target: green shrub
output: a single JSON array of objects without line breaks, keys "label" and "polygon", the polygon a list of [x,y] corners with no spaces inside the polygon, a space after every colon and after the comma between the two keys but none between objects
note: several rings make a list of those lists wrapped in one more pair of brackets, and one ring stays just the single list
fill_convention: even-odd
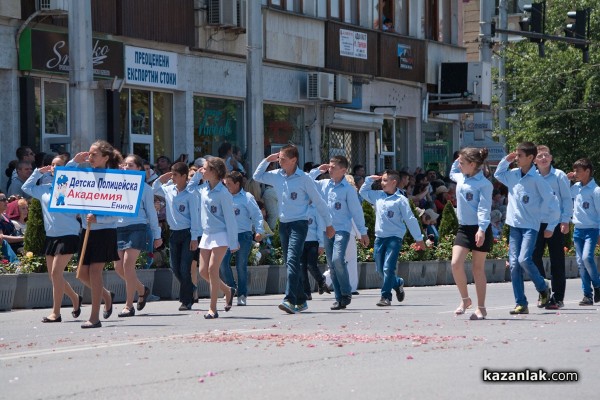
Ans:
[{"label": "green shrub", "polygon": [[372,247],[375,240],[375,225],[376,217],[374,208],[371,204],[366,201],[362,201],[363,214],[364,213],[365,224],[370,243],[370,247]]},{"label": "green shrub", "polygon": [[457,217],[453,206],[451,202],[447,202],[443,210],[441,220],[438,231],[439,231],[440,238],[445,237],[449,235],[456,235],[459,226]]},{"label": "green shrub", "polygon": [[41,204],[38,199],[31,199],[29,206],[29,212],[27,222],[27,228],[24,237],[24,251],[33,253],[34,256],[44,256],[44,251],[46,236],[43,220]]}]

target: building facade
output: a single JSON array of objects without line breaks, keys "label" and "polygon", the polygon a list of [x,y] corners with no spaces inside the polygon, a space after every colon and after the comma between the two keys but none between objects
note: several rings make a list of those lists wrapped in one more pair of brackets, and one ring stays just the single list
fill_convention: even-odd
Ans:
[{"label": "building facade", "polygon": [[[207,154],[217,155],[218,147],[225,141],[245,151],[251,140],[262,144],[262,152],[246,154],[245,163],[252,170],[263,156],[276,151],[283,145],[294,142],[300,149],[301,161],[319,163],[338,153],[348,157],[352,165],[365,164],[368,175],[387,168],[431,168],[446,172],[453,152],[460,147],[460,114],[430,113],[427,93],[437,93],[440,63],[466,61],[463,34],[463,0],[263,0],[259,2],[240,0],[91,0],[92,50],[95,80],[90,93],[94,100],[96,138],[108,140],[125,153],[133,152],[152,162],[163,154],[172,160],[185,153],[190,160]],[[38,12],[35,0],[3,0],[0,8],[0,87],[2,94],[0,114],[3,142],[0,163],[6,166],[20,145],[28,145],[38,152],[85,151],[90,141],[71,128],[70,118],[74,108],[70,101],[68,16],[64,13]],[[247,35],[252,28],[262,31],[262,132],[253,132],[247,125]],[[247,18],[246,6],[260,7],[260,23]]]}]

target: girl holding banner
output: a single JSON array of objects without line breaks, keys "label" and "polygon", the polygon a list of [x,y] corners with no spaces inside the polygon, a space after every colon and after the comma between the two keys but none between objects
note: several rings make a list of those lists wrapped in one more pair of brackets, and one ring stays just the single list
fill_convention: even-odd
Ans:
[{"label": "girl holding banner", "polygon": [[[102,326],[99,318],[100,304],[103,298],[106,305],[102,315],[106,320],[112,314],[114,293],[109,292],[103,285],[102,273],[105,263],[119,260],[117,245],[117,235],[116,224],[119,217],[111,216],[95,215],[90,213],[82,217],[83,229],[80,236],[79,255],[84,254],[78,269],[78,278],[91,289],[92,304],[90,318],[80,327],[85,328],[98,328]],[[76,166],[87,161],[92,169],[118,169],[122,159],[122,155],[106,141],[100,140],[93,143],[90,147],[89,152],[78,153],[66,166]]]},{"label": "girl holding banner", "polygon": [[39,179],[48,172],[53,175],[55,166],[63,166],[67,160],[62,156],[57,156],[52,160],[52,164],[35,170],[22,186],[23,192],[30,196],[39,200],[41,204],[46,235],[45,251],[47,268],[53,289],[53,309],[50,315],[42,319],[42,323],[62,322],[60,311],[64,293],[71,299],[73,306],[72,317],[77,318],[81,314],[82,296],[77,294],[63,276],[64,270],[72,256],[76,252],[79,241],[80,224],[75,213],[49,212],[48,207],[51,198],[52,182],[36,185]]},{"label": "girl holding banner", "polygon": [[[122,311],[117,316],[122,317],[130,317],[135,315],[135,309],[132,304],[136,290],[138,294],[137,310],[142,311],[151,292],[137,277],[135,271],[137,259],[141,251],[146,249],[147,224],[149,224],[152,232],[153,248],[161,247],[162,243],[161,232],[156,211],[154,207],[154,197],[152,189],[148,184],[144,182],[143,196],[141,200],[138,215],[134,217],[120,217],[117,223],[117,240],[119,259],[114,264],[116,273],[126,281],[126,302]],[[129,154],[124,161],[123,169],[144,171],[142,158],[133,154]]]}]

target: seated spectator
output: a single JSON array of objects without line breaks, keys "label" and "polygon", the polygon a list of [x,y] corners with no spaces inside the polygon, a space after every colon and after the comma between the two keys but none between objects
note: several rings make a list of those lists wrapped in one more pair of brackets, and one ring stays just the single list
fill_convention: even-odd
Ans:
[{"label": "seated spectator", "polygon": [[19,261],[17,256],[7,241],[3,239],[3,234],[0,233],[1,250],[1,254],[4,259],[8,260],[9,263],[15,263]]},{"label": "seated spectator", "polygon": [[[8,216],[6,212],[8,207],[8,199],[5,194],[0,192],[0,233],[2,234],[3,240],[6,240],[10,245],[12,249],[16,254],[21,247],[24,240],[24,238],[22,235],[17,235],[17,233],[14,225]],[[13,201],[16,202],[17,200]],[[18,202],[17,205],[18,208]]]},{"label": "seated spectator", "polygon": [[417,207],[416,209],[417,213],[421,219],[425,236],[427,238],[426,243],[429,245],[437,246],[439,242],[439,233],[436,226],[436,223],[439,216],[434,210],[430,208],[426,209],[422,209]]},{"label": "seated spectator", "polygon": [[435,208],[439,214],[442,212],[445,206],[448,201],[448,195],[449,189],[445,186],[441,185],[443,186],[438,186],[435,191],[435,202],[434,200]]},{"label": "seated spectator", "polygon": [[28,209],[29,205],[26,199],[22,198],[9,203],[7,207],[6,215],[12,222],[15,227],[16,235],[19,236],[24,236],[26,231],[28,214]]},{"label": "seated spectator", "polygon": [[502,237],[502,232],[504,224],[503,221],[503,215],[501,211],[497,210],[492,210],[490,214],[490,224],[492,228],[493,237],[496,239],[500,240]]}]

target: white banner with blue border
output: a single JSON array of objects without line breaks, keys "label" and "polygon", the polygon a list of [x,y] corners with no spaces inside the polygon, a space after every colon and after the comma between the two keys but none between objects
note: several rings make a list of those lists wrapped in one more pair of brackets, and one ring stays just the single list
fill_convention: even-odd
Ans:
[{"label": "white banner with blue border", "polygon": [[52,212],[61,212],[118,216],[136,216],[138,213],[143,191],[145,184],[145,171],[81,168],[57,167],[54,171],[54,180],[50,203],[48,209]]}]

